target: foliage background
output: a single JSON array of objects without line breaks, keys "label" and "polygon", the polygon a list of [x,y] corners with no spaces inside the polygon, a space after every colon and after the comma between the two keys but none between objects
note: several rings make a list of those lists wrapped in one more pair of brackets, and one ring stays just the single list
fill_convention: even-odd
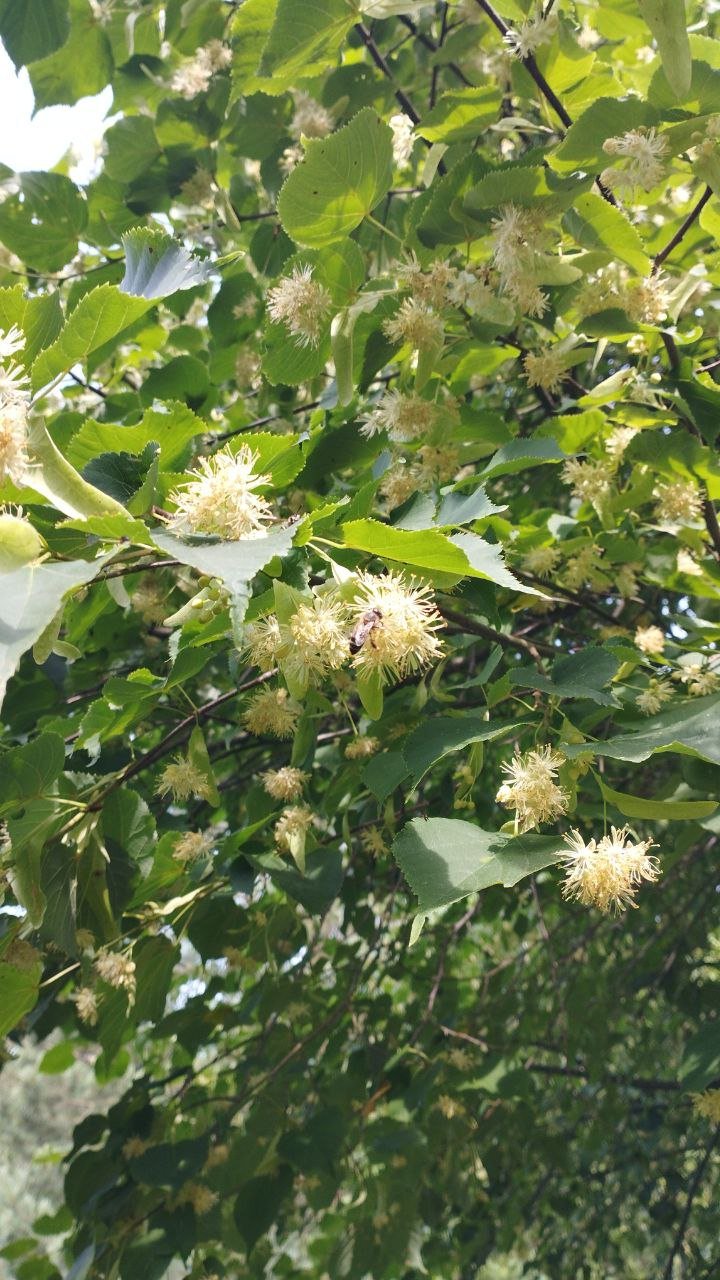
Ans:
[{"label": "foliage background", "polygon": [[[14,1146],[40,1125],[44,1141],[61,1143],[82,1108],[64,1164],[64,1207],[3,1248],[4,1265],[22,1280],[242,1276],[627,1278],[716,1276],[720,1056],[717,855],[720,748],[717,313],[720,223],[720,48],[713,5],[645,0],[553,4],[542,14],[514,0],[454,4],[273,0],[1,0],[0,35],[16,66],[27,65],[39,108],[113,88],[113,120],[91,182],[73,182],[71,156],[52,173],[0,173],[2,470],[1,571],[3,909],[0,942],[0,1032],[9,1038],[3,1086]],[[279,673],[248,656],[248,625],[277,608],[283,623],[334,583],[350,602],[355,572],[405,572],[431,591],[444,620],[442,661],[363,680],[349,658],[308,687],[285,653]],[[257,538],[180,537],[166,526],[197,459],[251,445],[273,521]],[[609,915],[563,897],[561,860],[571,826],[589,840],[628,821],[634,841],[654,840],[662,877],[637,891],[637,908]],[[515,748],[558,751],[562,805],[523,835],[497,795]],[[273,834],[282,809],[259,775],[290,764],[305,771],[313,824],[282,847]],[[285,685],[298,703],[292,740],[252,731],[246,716],[258,689]],[[193,787],[167,787],[166,767],[179,755],[190,763]],[[314,290],[304,310],[286,282],[308,267]],[[396,393],[414,399],[411,428],[398,428]]]}]

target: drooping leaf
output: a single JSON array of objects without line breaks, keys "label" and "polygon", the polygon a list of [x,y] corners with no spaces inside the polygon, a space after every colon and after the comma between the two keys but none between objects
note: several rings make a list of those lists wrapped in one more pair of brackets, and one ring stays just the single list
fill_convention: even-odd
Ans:
[{"label": "drooping leaf", "polygon": [[509,889],[523,878],[558,862],[563,846],[557,837],[529,835],[512,837],[496,832],[488,832],[466,821],[440,818],[416,818],[406,825],[394,841],[393,854],[417,897],[419,912],[425,913],[458,901],[472,893],[498,883]]},{"label": "drooping leaf", "polygon": [[125,256],[125,273],[119,287],[121,293],[135,297],[148,299],[165,298],[181,290],[205,284],[214,269],[213,264],[199,261],[182,245],[163,232],[148,228],[136,228],[126,233],[122,239]]}]

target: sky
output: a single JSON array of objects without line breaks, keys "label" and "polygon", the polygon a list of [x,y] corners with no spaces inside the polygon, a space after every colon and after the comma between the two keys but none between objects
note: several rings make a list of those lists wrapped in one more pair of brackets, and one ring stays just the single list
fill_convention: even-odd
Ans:
[{"label": "sky", "polygon": [[104,118],[112,103],[112,92],[109,87],[97,96],[84,98],[72,106],[55,106],[43,109],[32,118],[34,98],[27,71],[23,69],[17,74],[11,60],[0,43],[0,120],[4,121],[0,135],[0,162],[19,172],[52,168],[71,145],[79,159],[72,175],[78,182],[87,181],[91,175],[97,142],[104,130]]}]

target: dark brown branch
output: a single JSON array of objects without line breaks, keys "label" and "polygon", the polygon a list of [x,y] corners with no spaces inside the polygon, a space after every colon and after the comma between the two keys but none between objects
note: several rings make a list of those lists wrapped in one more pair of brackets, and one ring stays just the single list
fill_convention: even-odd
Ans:
[{"label": "dark brown branch", "polygon": [[497,643],[508,649],[515,649],[519,648],[527,652],[540,667],[540,652],[550,656],[555,654],[555,650],[550,646],[542,644],[536,644],[516,634],[509,634],[495,629],[446,606],[439,606],[441,614],[447,621],[452,623],[465,633],[477,635]]},{"label": "dark brown branch", "polygon": [[[522,64],[528,72],[565,127],[569,128],[573,122],[567,111],[542,74],[539,69],[533,55],[530,54],[521,59]],[[512,30],[504,21],[487,0],[477,0],[475,1],[491,20],[504,39],[513,36]]]},{"label": "dark brown branch", "polygon": [[230,690],[207,703],[175,725],[156,746],[134,761],[118,774],[95,800],[88,805],[86,812],[96,812],[101,809],[106,798],[109,794],[146,769],[150,767],[176,747],[181,739],[189,735],[194,726],[210,716],[216,708],[252,688],[266,681],[276,674],[276,668],[244,684]]},{"label": "dark brown branch", "polygon": [[683,240],[687,232],[698,218],[703,209],[712,195],[711,187],[706,187],[703,193],[686,217],[678,230],[668,242],[655,256],[653,261],[652,274],[656,274],[666,259]]},{"label": "dark brown branch", "polygon": [[397,86],[392,70],[375,43],[370,33],[362,23],[357,23],[354,28],[368,50],[373,61],[378,68],[394,86],[394,95],[399,104],[415,125],[420,124],[420,117],[412,103],[403,90]]},{"label": "dark brown branch", "polygon": [[[439,47],[429,36],[419,30],[411,19],[401,14],[399,20],[418,41],[420,43],[431,52],[436,53]],[[466,87],[475,87],[456,62],[451,61],[444,64]]]},{"label": "dark brown branch", "polygon": [[688,1226],[694,1200],[700,1188],[707,1165],[720,1137],[720,1126],[717,1126],[707,1145],[703,1158],[699,1163],[688,1189],[685,1208],[676,1232],[663,1274],[663,1280],[672,1280],[674,1268],[674,1260],[680,1251]]}]

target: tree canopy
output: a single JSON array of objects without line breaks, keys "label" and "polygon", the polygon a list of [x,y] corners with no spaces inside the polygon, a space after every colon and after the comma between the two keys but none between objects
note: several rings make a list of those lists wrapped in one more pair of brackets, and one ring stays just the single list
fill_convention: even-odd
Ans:
[{"label": "tree canopy", "polygon": [[0,1252],[17,1280],[140,1280],[307,1276],[356,1280],[708,1280],[719,1273],[720,1075],[718,845],[720,830],[720,383],[720,33],[714,5],[693,0],[501,0],[313,0],[0,0],[0,36],[17,69],[26,66],[38,109],[113,90],[101,153],[82,181],[71,153],[50,172],[0,172],[0,962],[0,1030],[11,1058],[28,1035],[49,1046],[38,1058],[38,1082],[85,1062],[112,1097],[78,1122],[64,1164],[64,1202]]}]

